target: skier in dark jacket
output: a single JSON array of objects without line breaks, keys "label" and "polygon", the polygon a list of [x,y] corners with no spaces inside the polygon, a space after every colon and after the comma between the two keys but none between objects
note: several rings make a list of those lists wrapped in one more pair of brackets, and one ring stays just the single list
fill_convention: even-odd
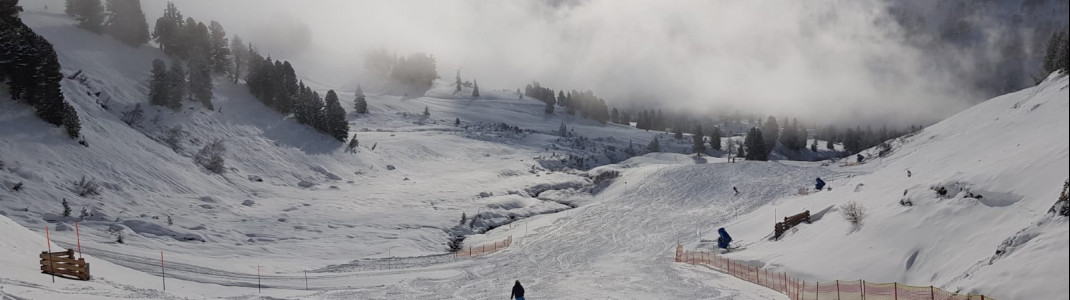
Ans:
[{"label": "skier in dark jacket", "polygon": [[516,281],[514,286],[512,290],[511,297],[510,299],[523,300],[524,300],[525,291],[520,282]]},{"label": "skier in dark jacket", "polygon": [[821,179],[822,178],[817,178],[815,187],[817,191],[822,191],[826,185],[826,182]]}]

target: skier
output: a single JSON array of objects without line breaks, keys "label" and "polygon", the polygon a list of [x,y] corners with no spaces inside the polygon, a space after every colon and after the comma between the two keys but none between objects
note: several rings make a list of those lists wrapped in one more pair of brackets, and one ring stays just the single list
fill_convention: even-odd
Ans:
[{"label": "skier", "polygon": [[740,194],[739,189],[738,191],[737,187],[733,187],[733,189],[735,193],[736,196],[739,196]]},{"label": "skier", "polygon": [[824,182],[821,178],[817,178],[816,181],[816,185],[815,187],[817,191],[822,191],[826,185],[825,180]]},{"label": "skier", "polygon": [[856,156],[857,160],[858,163],[862,163],[866,157],[861,154],[857,154]]},{"label": "skier", "polygon": [[731,237],[724,228],[719,228],[718,231],[719,236],[718,241],[718,247],[722,249],[728,250],[729,246],[732,241]]},{"label": "skier", "polygon": [[520,282],[517,280],[512,290],[511,297],[510,299],[520,300],[524,300],[525,291]]}]

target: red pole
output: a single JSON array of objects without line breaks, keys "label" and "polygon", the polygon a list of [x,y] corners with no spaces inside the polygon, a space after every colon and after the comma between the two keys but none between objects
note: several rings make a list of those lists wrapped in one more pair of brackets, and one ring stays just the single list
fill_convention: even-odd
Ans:
[{"label": "red pole", "polygon": [[79,253],[79,258],[83,258],[82,256],[82,252],[80,244],[80,238],[79,223],[77,222],[75,222],[77,242],[78,251]]},{"label": "red pole", "polygon": [[50,272],[52,276],[52,282],[55,283],[55,271],[54,264],[52,258],[51,244],[50,237],[50,232],[48,226],[46,226],[46,238],[50,268]]},{"label": "red pole", "polygon": [[163,290],[166,291],[166,277],[164,259],[164,255],[163,251],[160,252],[161,260],[161,270]]}]

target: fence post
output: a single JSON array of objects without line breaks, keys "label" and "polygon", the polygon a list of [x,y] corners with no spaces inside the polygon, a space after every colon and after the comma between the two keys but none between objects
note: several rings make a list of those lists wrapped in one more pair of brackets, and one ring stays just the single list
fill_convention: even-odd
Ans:
[{"label": "fence post", "polygon": [[160,252],[161,260],[161,277],[162,281],[163,291],[166,291],[166,274],[164,260],[164,255],[163,251]]},{"label": "fence post", "polygon": [[931,300],[935,300],[935,290],[934,286],[930,286],[931,296]]},{"label": "fence post", "polygon": [[861,288],[861,299],[864,300],[865,300],[865,294],[866,296],[865,289],[866,287],[865,282],[864,280],[860,280]]},{"label": "fence post", "polygon": [[49,265],[50,270],[49,270],[52,276],[52,282],[55,283],[55,271],[52,252],[51,249],[51,244],[49,228],[50,227],[46,226],[46,234],[47,248],[50,267]]},{"label": "fence post", "polygon": [[309,290],[309,283],[307,274],[307,270],[305,270],[304,273],[305,280],[306,286],[306,291]]},{"label": "fence post", "polygon": [[895,295],[895,300],[898,300],[898,285],[897,283],[893,283]]},{"label": "fence post", "polygon": [[83,258],[82,255],[82,251],[80,243],[80,239],[79,222],[74,222],[76,229],[77,244],[78,250],[79,258]]},{"label": "fence post", "polygon": [[836,282],[837,294],[837,300],[841,300],[840,288],[840,284],[838,279]]},{"label": "fence post", "polygon": [[261,280],[261,267],[259,266],[257,266],[258,274],[258,293],[262,293]]},{"label": "fence post", "polygon": [[815,282],[815,298],[816,300],[820,300],[820,284],[819,282]]}]

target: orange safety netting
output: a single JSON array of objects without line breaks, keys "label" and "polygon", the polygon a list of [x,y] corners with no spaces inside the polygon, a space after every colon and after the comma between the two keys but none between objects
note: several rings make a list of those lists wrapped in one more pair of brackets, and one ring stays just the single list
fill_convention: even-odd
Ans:
[{"label": "orange safety netting", "polygon": [[792,300],[994,300],[980,295],[959,295],[933,287],[921,287],[900,285],[896,283],[884,284],[869,283],[861,280],[853,281],[837,281],[820,283],[800,281],[789,276],[785,273],[769,271],[726,258],[711,252],[693,251],[685,251],[682,246],[678,244],[675,262],[707,266],[746,281],[760,285],[785,294]]}]

